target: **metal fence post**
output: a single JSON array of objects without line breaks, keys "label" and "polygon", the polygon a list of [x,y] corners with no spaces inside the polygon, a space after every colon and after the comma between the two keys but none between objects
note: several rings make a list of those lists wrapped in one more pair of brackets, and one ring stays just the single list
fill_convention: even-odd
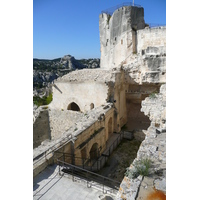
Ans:
[{"label": "metal fence post", "polygon": [[103,194],[104,192],[104,177],[103,179]]},{"label": "metal fence post", "polygon": [[59,166],[59,175],[61,175],[60,170],[60,165],[58,159],[57,162]]},{"label": "metal fence post", "polygon": [[103,194],[106,194],[107,193],[105,189],[104,191],[105,187],[105,178],[103,176]]},{"label": "metal fence post", "polygon": [[74,183],[74,167],[72,167],[72,177]]}]

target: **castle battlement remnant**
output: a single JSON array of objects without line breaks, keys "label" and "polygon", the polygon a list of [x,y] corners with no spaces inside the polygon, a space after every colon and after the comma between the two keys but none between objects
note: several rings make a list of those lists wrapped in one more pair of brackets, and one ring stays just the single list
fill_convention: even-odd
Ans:
[{"label": "castle battlement remnant", "polygon": [[126,6],[120,8],[115,11],[112,15],[104,13],[99,15],[99,28],[100,32],[101,54],[101,62],[100,64],[101,68],[107,68],[107,69],[111,68],[116,67],[124,60],[128,59],[133,52],[136,52],[136,30],[144,29],[145,25],[144,16],[144,9],[139,7]]},{"label": "castle battlement remnant", "polygon": [[141,54],[141,51],[145,49],[150,46],[165,46],[165,38],[166,31],[165,27],[163,28],[149,28],[148,24],[145,23],[144,18],[144,8],[137,6],[123,6],[112,12],[104,12],[99,15],[100,45],[101,43],[101,56],[100,67],[106,69],[110,69],[116,67],[121,64],[126,64],[132,61],[135,54]]}]

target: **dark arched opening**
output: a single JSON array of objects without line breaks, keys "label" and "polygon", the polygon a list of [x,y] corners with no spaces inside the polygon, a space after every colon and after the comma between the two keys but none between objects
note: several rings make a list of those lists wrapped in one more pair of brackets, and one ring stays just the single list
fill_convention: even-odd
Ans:
[{"label": "dark arched opening", "polygon": [[73,102],[68,105],[67,110],[78,111],[80,111],[80,109],[78,105],[75,103]]},{"label": "dark arched opening", "polygon": [[90,159],[92,160],[97,159],[99,155],[98,148],[98,144],[96,143],[95,142],[91,148],[90,153]]},{"label": "dark arched opening", "polygon": [[111,117],[108,122],[108,137],[109,139],[112,134],[113,132],[112,125],[113,127],[112,121],[112,117]]},{"label": "dark arched opening", "polygon": [[94,104],[92,102],[90,105],[90,106],[91,111],[94,107]]}]

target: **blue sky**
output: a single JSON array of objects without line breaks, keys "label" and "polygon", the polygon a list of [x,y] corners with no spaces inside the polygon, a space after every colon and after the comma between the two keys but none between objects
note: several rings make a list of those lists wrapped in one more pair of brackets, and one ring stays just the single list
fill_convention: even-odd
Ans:
[{"label": "blue sky", "polygon": [[[33,0],[33,58],[54,59],[69,54],[73,56],[77,59],[86,58],[100,58],[99,22],[99,15],[101,11],[122,3],[127,1],[115,0],[67,0]],[[166,24],[166,0],[135,0],[134,3],[144,7],[144,12],[145,22],[150,23]]]}]

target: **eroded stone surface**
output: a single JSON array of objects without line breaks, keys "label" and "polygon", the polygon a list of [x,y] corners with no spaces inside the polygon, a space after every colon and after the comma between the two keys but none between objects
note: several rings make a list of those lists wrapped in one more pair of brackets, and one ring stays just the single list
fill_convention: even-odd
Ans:
[{"label": "eroded stone surface", "polygon": [[68,74],[58,78],[56,82],[72,82],[79,81],[77,82],[88,81],[97,81],[102,82],[114,80],[114,76],[112,74],[112,70],[94,69],[93,70],[89,69],[84,69],[80,70],[74,71]]},{"label": "eroded stone surface", "polygon": [[[152,98],[148,96],[142,103],[142,110],[145,114],[149,116],[151,120],[151,125],[145,133],[146,135],[145,139],[142,143],[139,149],[137,154],[137,158],[133,161],[132,166],[137,162],[135,161],[145,158],[151,159],[152,163],[149,172],[148,176],[143,178],[137,186],[137,188],[132,188],[130,192],[137,194],[133,196],[130,195],[129,182],[137,179],[127,181],[128,177],[125,177],[121,184],[120,189],[118,195],[118,199],[124,199],[122,198],[134,200],[136,199],[145,200],[145,199],[149,193],[153,191],[154,188],[162,191],[166,192],[166,118],[165,113],[166,105],[165,101],[166,101],[165,85],[162,85],[160,89],[161,92]],[[160,130],[158,131],[155,130]]]},{"label": "eroded stone surface", "polygon": [[71,127],[75,125],[74,124],[78,122],[83,121],[85,115],[83,113],[79,112],[72,111],[68,110],[60,109],[62,110],[55,109],[51,109],[49,112],[51,131],[52,139],[55,139],[59,137],[60,136]]},{"label": "eroded stone surface", "polygon": [[[84,114],[83,113],[76,113],[75,115],[77,114],[77,119],[76,123],[69,127],[68,126],[68,130],[63,130],[63,127],[57,130],[63,131],[60,137],[58,138],[52,139],[51,141],[47,141],[38,147],[34,149],[33,154],[33,158],[35,158],[41,154],[41,153],[46,151],[50,148],[49,152],[58,146],[59,146],[59,142],[63,143],[66,141],[70,141],[71,137],[67,137],[70,136],[75,137],[78,135],[87,128],[91,126],[94,122],[96,122],[102,113],[106,113],[108,111],[112,108],[112,104],[110,103],[108,103],[100,107],[98,107]],[[65,117],[65,115],[63,115],[64,119]],[[61,121],[62,121],[62,115],[61,117]]]}]

